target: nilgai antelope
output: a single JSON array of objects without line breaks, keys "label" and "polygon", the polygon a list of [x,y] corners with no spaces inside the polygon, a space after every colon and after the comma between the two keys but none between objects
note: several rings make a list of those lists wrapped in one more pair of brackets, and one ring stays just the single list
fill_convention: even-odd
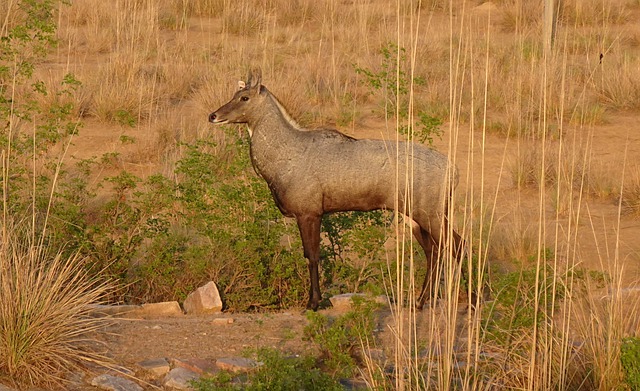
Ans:
[{"label": "nilgai antelope", "polygon": [[[438,259],[447,235],[452,232],[452,255],[459,261],[464,243],[456,232],[448,228],[447,207],[452,190],[457,180],[446,156],[422,145],[367,139],[354,139],[335,130],[302,130],[291,118],[276,98],[261,83],[261,71],[250,72],[247,83],[239,82],[239,89],[230,101],[209,115],[209,121],[214,124],[243,123],[248,126],[250,138],[250,156],[255,171],[267,182],[276,204],[284,215],[295,218],[300,232],[310,275],[310,289],[307,309],[317,310],[321,299],[318,268],[320,258],[321,220],[324,214],[343,211],[366,211],[395,208],[398,212],[406,214],[415,222],[413,232],[427,258],[427,273],[416,305],[421,309],[434,286]],[[404,179],[408,169],[411,180]]]}]

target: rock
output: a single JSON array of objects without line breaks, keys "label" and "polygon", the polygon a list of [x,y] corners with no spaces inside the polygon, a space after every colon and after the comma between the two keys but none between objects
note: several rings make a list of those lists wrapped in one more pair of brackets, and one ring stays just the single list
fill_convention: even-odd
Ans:
[{"label": "rock", "polygon": [[340,379],[339,382],[345,391],[346,390],[369,390],[370,388],[367,382],[363,381],[364,380],[350,379]]},{"label": "rock", "polygon": [[181,367],[187,369],[200,375],[207,374],[211,374],[217,372],[218,369],[215,362],[209,360],[194,358],[196,359],[172,359],[171,362],[174,367]]},{"label": "rock", "polygon": [[134,382],[130,380],[117,376],[106,374],[102,374],[92,379],[91,385],[99,388],[103,390],[116,391],[141,391],[144,389]]},{"label": "rock", "polygon": [[211,281],[188,295],[183,304],[186,313],[190,315],[195,314],[205,314],[222,312],[222,302],[217,287],[213,281]]},{"label": "rock", "polygon": [[621,298],[626,300],[640,298],[640,287],[633,286],[619,289],[608,289],[608,293],[604,298],[610,300],[616,298]]},{"label": "rock", "polygon": [[388,305],[388,298],[384,295],[373,297],[360,293],[347,293],[333,296],[329,299],[334,309],[343,310],[351,310],[353,303],[353,297],[360,297],[364,299],[368,299],[380,304],[384,305]]},{"label": "rock", "polygon": [[173,301],[169,302],[164,302],[143,304],[140,309],[129,312],[129,316],[150,317],[173,317],[180,316],[184,315],[184,314],[177,301]]},{"label": "rock", "polygon": [[198,374],[188,369],[181,367],[176,367],[171,370],[165,377],[163,383],[165,387],[167,387],[182,390],[187,390],[192,389],[190,382],[199,378]]},{"label": "rock", "polygon": [[89,306],[89,315],[93,317],[121,316],[126,316],[129,314],[142,308],[140,305],[107,305],[93,304]]},{"label": "rock", "polygon": [[251,359],[240,357],[224,357],[216,360],[216,366],[220,369],[229,371],[237,373],[240,372],[247,372],[252,370],[264,364]]},{"label": "rock", "polygon": [[[84,385],[85,383],[85,378],[86,374],[84,372],[80,371],[71,371],[73,372],[68,372],[64,374],[64,379],[69,382],[68,383],[69,385],[74,386]],[[0,386],[0,391],[3,389]]]},{"label": "rock", "polygon": [[382,362],[386,361],[386,355],[383,349],[375,348],[369,348],[362,352],[361,351],[361,355],[370,359],[378,362]]},{"label": "rock", "polygon": [[142,361],[138,363],[138,366],[145,371],[151,373],[157,378],[166,374],[171,370],[169,363],[166,359],[162,358],[158,358],[156,359],[151,359]]},{"label": "rock", "polygon": [[232,318],[216,318],[211,321],[211,324],[216,326],[219,325],[226,325],[234,323],[234,319]]}]

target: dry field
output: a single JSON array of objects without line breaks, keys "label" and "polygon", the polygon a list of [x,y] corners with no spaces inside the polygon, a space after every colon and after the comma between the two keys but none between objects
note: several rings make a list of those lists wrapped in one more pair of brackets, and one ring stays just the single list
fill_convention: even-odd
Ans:
[{"label": "dry field", "polygon": [[[156,173],[174,177],[175,163],[185,154],[181,142],[225,137],[207,122],[208,114],[227,101],[250,68],[261,67],[264,85],[279,98],[295,120],[305,127],[333,127],[356,138],[406,138],[398,129],[421,129],[420,117],[441,119],[442,137],[434,137],[433,146],[451,157],[458,167],[461,181],[455,193],[454,222],[476,255],[469,269],[512,270],[533,265],[543,275],[551,264],[561,279],[577,268],[605,273],[607,283],[557,303],[561,313],[527,335],[539,346],[526,357],[517,357],[501,368],[499,382],[458,374],[461,389],[491,389],[500,383],[516,389],[571,389],[577,375],[555,376],[571,369],[571,340],[585,341],[592,366],[599,369],[588,380],[598,390],[617,388],[618,353],[611,346],[612,337],[640,335],[637,298],[640,274],[640,28],[640,3],[636,0],[560,0],[553,48],[545,52],[541,41],[543,2],[519,0],[472,1],[300,0],[80,0],[59,6],[56,50],[35,68],[38,78],[54,81],[71,72],[82,84],[70,97],[83,124],[66,151],[52,150],[71,162],[112,153],[116,163],[104,167],[95,181],[124,169],[144,178]],[[415,346],[433,346],[438,339],[438,357],[445,357],[460,348],[460,332],[468,348],[462,361],[472,362],[487,351],[479,342],[479,316],[463,316],[449,296],[442,308],[416,317],[411,308],[400,308],[389,325],[388,350],[395,353],[396,368],[411,367],[417,360]],[[450,389],[456,366],[440,362],[431,375],[436,389]],[[414,389],[421,382],[396,379],[396,389]],[[39,103],[46,106],[55,94],[50,94]],[[398,296],[405,294],[403,288],[391,287]],[[445,279],[453,281],[455,272],[448,270]],[[380,369],[370,364],[370,374]]]},{"label": "dry field", "polygon": [[[435,147],[451,156],[460,169],[461,184],[456,195],[460,223],[471,228],[485,212],[491,220],[493,255],[505,261],[526,253],[542,239],[547,246],[569,247],[567,255],[590,267],[608,267],[613,257],[625,265],[628,283],[632,283],[640,265],[638,237],[640,170],[640,27],[635,22],[640,16],[640,7],[633,1],[562,2],[553,52],[545,59],[539,39],[542,7],[519,1],[465,2],[425,1],[419,5],[381,1],[265,1],[259,5],[246,1],[117,1],[112,4],[88,0],[61,7],[58,34],[60,43],[55,55],[37,68],[46,80],[71,72],[84,84],[74,97],[84,124],[67,153],[72,160],[117,151],[120,167],[144,176],[159,172],[171,175],[173,162],[181,156],[175,142],[211,137],[220,131],[207,123],[207,114],[228,100],[250,67],[262,67],[264,84],[280,99],[298,122],[307,127],[330,126],[356,137],[396,138],[393,94],[376,91],[356,69],[377,71],[399,59],[406,80],[410,80],[411,115],[423,111],[444,120],[442,138],[435,138]],[[387,60],[381,52],[381,48],[391,49]]]},{"label": "dry field", "polygon": [[[120,167],[144,175],[160,172],[170,175],[180,154],[175,142],[213,136],[220,131],[206,123],[207,114],[229,99],[239,79],[243,79],[251,67],[262,67],[265,84],[279,97],[296,120],[305,126],[331,126],[356,137],[395,137],[396,118],[385,116],[395,94],[376,93],[356,69],[381,70],[384,64],[395,64],[398,54],[392,48],[403,47],[401,70],[419,82],[411,85],[412,113],[424,111],[445,120],[443,136],[434,145],[454,158],[461,172],[461,185],[456,196],[461,213],[458,220],[470,227],[479,222],[481,212],[490,214],[492,235],[489,245],[492,255],[506,261],[528,254],[543,240],[544,246],[566,248],[566,255],[590,268],[608,268],[613,258],[625,265],[625,283],[632,283],[638,275],[640,159],[640,28],[636,23],[640,10],[633,1],[563,2],[554,50],[548,59],[543,58],[539,38],[541,6],[503,0],[494,3],[454,2],[450,11],[445,1],[427,1],[420,5],[377,1],[333,1],[321,3],[300,0],[292,2],[267,1],[259,7],[250,2],[202,1],[120,1],[110,5],[85,0],[61,9],[58,52],[40,69],[53,77],[72,71],[83,84],[76,98],[85,124],[71,146],[69,156],[84,158],[117,151]],[[392,49],[388,60],[381,53],[381,48]],[[130,145],[123,136],[136,140]],[[121,123],[131,120],[133,128]]]}]

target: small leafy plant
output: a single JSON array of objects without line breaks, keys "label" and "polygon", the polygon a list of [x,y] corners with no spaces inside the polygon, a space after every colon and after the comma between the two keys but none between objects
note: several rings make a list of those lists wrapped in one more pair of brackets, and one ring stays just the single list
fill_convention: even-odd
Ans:
[{"label": "small leafy plant", "polygon": [[[560,281],[554,278],[554,273],[547,267],[543,266],[538,269],[535,266],[500,275],[491,282],[491,289],[494,293],[494,299],[491,304],[484,306],[483,317],[485,324],[485,337],[505,347],[510,346],[514,338],[524,331],[533,329],[533,325],[539,325],[552,316],[552,311],[554,300],[564,297],[564,289]],[[552,255],[547,252],[544,259],[548,259]]]},{"label": "small leafy plant", "polygon": [[406,57],[406,49],[398,46],[394,43],[388,43],[380,49],[381,61],[380,67],[377,71],[353,65],[356,73],[364,76],[372,95],[376,92],[381,93],[384,99],[384,107],[386,115],[397,115],[403,124],[397,129],[400,133],[409,137],[409,139],[432,145],[435,137],[440,137],[442,133],[439,127],[444,122],[439,118],[426,111],[419,111],[415,114],[415,118],[409,118],[409,93],[412,85],[421,86],[427,82],[422,78],[410,75],[405,71]]},{"label": "small leafy plant", "polygon": [[315,358],[310,356],[296,357],[287,357],[275,349],[264,348],[257,351],[257,360],[262,363],[256,370],[245,375],[236,375],[226,371],[222,371],[214,376],[200,379],[192,384],[197,391],[222,390],[220,391],[241,389],[250,391],[267,390],[334,390],[339,391],[344,388],[333,378],[319,369]]},{"label": "small leafy plant", "polygon": [[356,370],[359,358],[359,350],[361,342],[373,338],[375,325],[374,312],[378,304],[369,299],[353,296],[353,309],[345,314],[333,319],[328,316],[315,312],[307,312],[309,323],[305,328],[305,337],[317,344],[322,353],[323,362],[327,369],[337,377],[346,378],[353,376]]},{"label": "small leafy plant", "polygon": [[636,337],[630,337],[623,339],[621,346],[621,354],[620,359],[624,373],[624,377],[625,381],[631,390],[640,390],[640,338]]}]

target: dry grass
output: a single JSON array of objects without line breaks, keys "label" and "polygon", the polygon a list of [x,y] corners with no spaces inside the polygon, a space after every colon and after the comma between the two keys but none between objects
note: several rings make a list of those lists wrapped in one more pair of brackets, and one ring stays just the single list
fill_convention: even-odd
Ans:
[{"label": "dry grass", "polygon": [[622,207],[625,212],[632,215],[636,217],[640,217],[640,172],[636,172],[629,183],[625,184],[621,197]]},{"label": "dry grass", "polygon": [[41,245],[31,242],[28,232],[18,225],[4,223],[3,228],[3,239],[0,254],[0,287],[3,299],[0,303],[0,372],[21,385],[62,385],[65,381],[64,375],[69,371],[83,370],[88,363],[97,364],[106,363],[107,359],[99,352],[103,350],[92,337],[94,332],[103,328],[109,320],[105,318],[90,317],[91,305],[98,303],[114,288],[110,284],[90,278],[85,269],[86,261],[75,255],[51,254]]}]

